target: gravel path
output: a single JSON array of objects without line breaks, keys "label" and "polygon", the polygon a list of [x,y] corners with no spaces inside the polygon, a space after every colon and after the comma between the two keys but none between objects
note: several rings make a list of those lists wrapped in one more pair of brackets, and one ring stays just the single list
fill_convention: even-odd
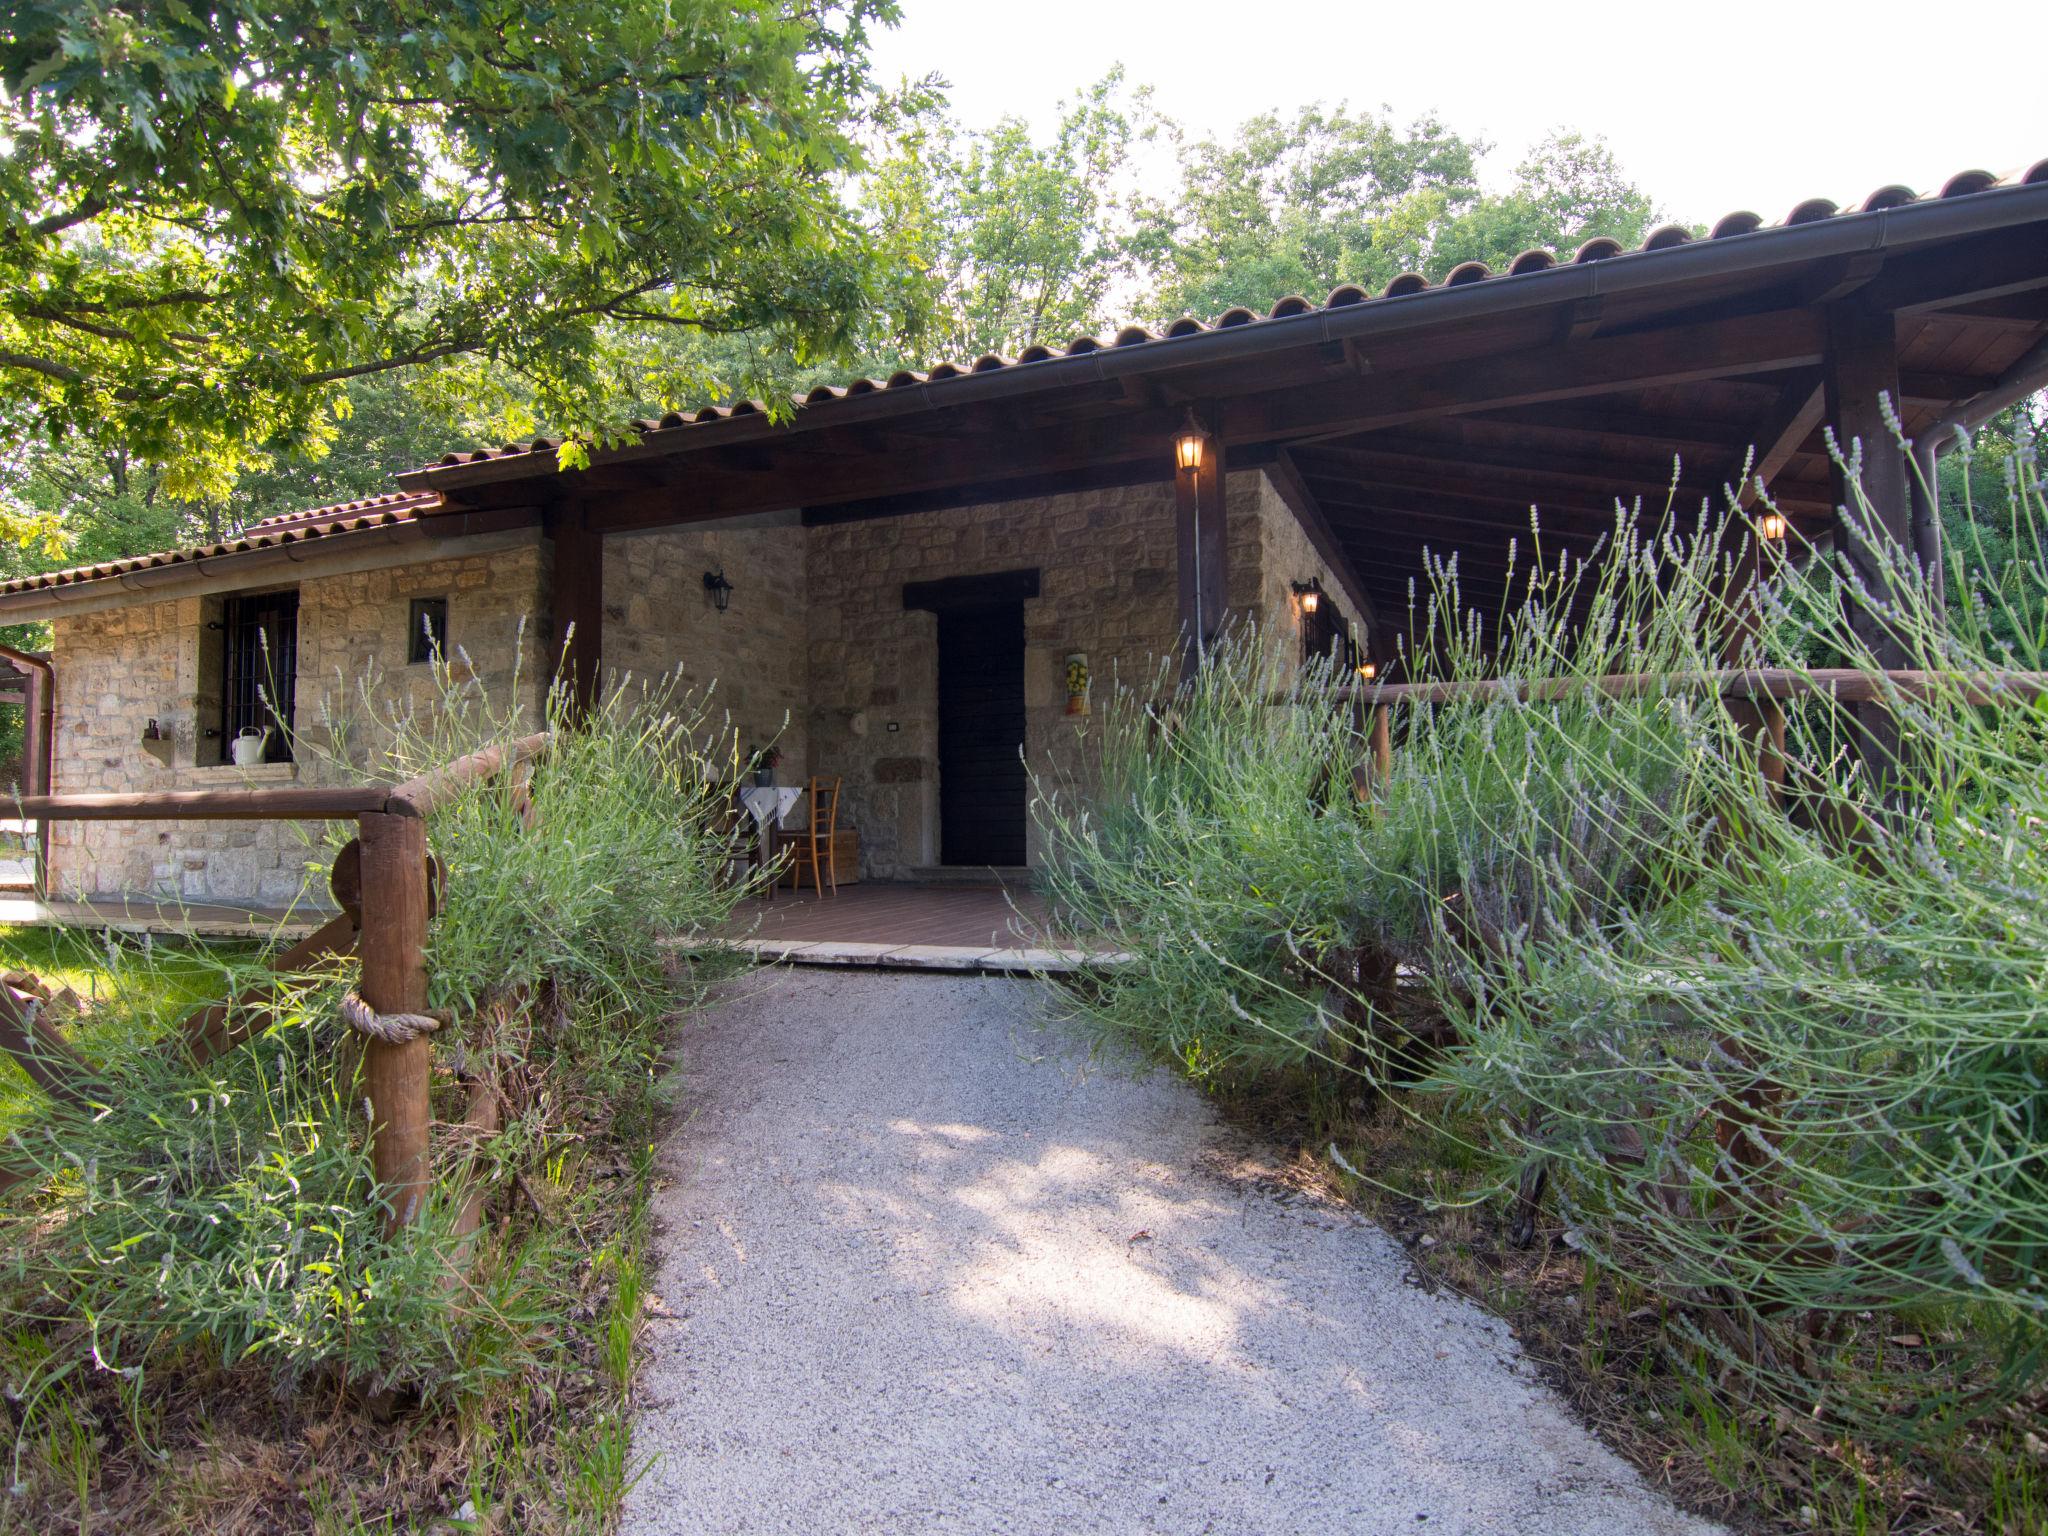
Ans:
[{"label": "gravel path", "polygon": [[671,1140],[634,1457],[655,1461],[627,1502],[626,1536],[740,1532],[1315,1533],[1351,1532],[1706,1533],[1714,1530],[1651,1492],[1532,1378],[1505,1326],[1472,1306],[1413,1287],[1399,1245],[1349,1212],[1247,1177],[1247,1152],[1193,1089],[1169,1076],[1096,1061],[1068,1027],[1042,1024],[1040,984],[1016,980],[778,970],[754,973],[688,1027],[679,1085],[690,1116]]}]

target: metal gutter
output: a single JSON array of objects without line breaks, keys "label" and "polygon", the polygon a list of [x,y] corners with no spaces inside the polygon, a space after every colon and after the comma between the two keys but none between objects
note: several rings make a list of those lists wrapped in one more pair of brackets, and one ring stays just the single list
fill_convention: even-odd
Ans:
[{"label": "metal gutter", "polygon": [[1915,557],[1932,584],[1938,601],[1945,596],[1946,565],[1943,556],[1937,485],[1938,458],[1954,449],[1961,437],[1979,428],[1995,414],[2048,388],[2048,337],[2044,337],[2013,363],[1995,385],[1955,407],[1917,434],[1910,445],[1914,471],[1910,479],[1910,521]]}]

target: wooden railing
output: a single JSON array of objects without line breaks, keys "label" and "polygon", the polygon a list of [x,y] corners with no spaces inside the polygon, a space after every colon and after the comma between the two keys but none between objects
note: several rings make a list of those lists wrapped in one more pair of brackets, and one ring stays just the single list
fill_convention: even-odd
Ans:
[{"label": "wooden railing", "polygon": [[[52,821],[177,820],[355,821],[358,835],[337,854],[329,879],[340,914],[270,962],[279,977],[298,974],[323,961],[355,955],[362,971],[355,995],[378,1018],[427,1015],[429,985],[423,950],[435,892],[423,818],[468,787],[510,771],[523,813],[531,807],[526,778],[552,738],[540,732],[510,744],[487,748],[401,785],[354,788],[290,787],[18,797],[17,816]],[[419,1213],[430,1183],[431,1039],[425,1032],[400,1040],[365,1033],[361,1066],[369,1109],[372,1165],[379,1194],[388,1202],[387,1227],[405,1226]],[[39,999],[0,983],[0,1045],[52,1099],[80,1106],[93,1102],[96,1072],[52,1025]],[[169,1045],[201,1064],[235,1048],[267,1027],[284,990],[282,982],[257,986],[195,1011],[182,1022]],[[495,1129],[497,1106],[487,1093],[472,1094],[467,1120],[479,1130]],[[18,1168],[0,1170],[0,1191],[27,1176]]]},{"label": "wooden railing", "polygon": [[1368,740],[1372,779],[1382,782],[1392,767],[1391,711],[1397,707],[1512,697],[1532,702],[1557,702],[1589,695],[1627,699],[1678,693],[1717,697],[1746,707],[1740,723],[1762,736],[1768,760],[1782,759],[1785,726],[1782,701],[1820,695],[1844,703],[1918,702],[1959,693],[1964,703],[1976,706],[2029,704],[2048,694],[2048,672],[1953,674],[1918,670],[1868,671],[1852,669],[1731,669],[1690,673],[1613,674],[1591,678],[1488,679],[1352,686],[1336,691],[1359,712],[1359,732]]}]

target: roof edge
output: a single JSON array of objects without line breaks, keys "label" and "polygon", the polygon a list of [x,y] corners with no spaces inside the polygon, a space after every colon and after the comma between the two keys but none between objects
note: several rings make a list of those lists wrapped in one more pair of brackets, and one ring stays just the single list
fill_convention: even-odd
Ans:
[{"label": "roof edge", "polygon": [[56,584],[0,589],[0,620],[11,622],[53,619],[136,603],[164,601],[242,584],[266,574],[299,571],[316,576],[374,567],[388,550],[402,562],[417,556],[419,545],[469,544],[496,535],[510,538],[538,525],[529,508],[462,510],[426,521],[415,518],[341,530],[303,534],[292,539],[217,553],[147,557],[131,566]]},{"label": "roof edge", "polygon": [[[818,429],[1173,369],[1210,364],[1259,353],[1405,331],[1601,297],[1982,233],[2048,220],[2048,182],[2031,182],[1889,206],[1581,261],[1286,313],[1263,319],[940,376],[901,374],[902,382],[817,402],[826,410],[796,404],[793,416],[778,423],[759,407],[644,430],[639,441],[593,454],[592,465],[628,462],[763,438],[779,432]],[[434,491],[450,498],[466,487],[558,474],[553,446],[530,447],[402,472],[394,478],[406,491]]]}]

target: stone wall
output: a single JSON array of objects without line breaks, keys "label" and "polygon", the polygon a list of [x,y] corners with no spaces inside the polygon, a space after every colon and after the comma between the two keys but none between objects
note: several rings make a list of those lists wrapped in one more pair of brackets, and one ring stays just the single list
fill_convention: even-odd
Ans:
[{"label": "stone wall", "polygon": [[[362,711],[361,683],[373,678],[380,711],[427,705],[437,696],[431,666],[407,663],[411,599],[445,595],[453,671],[537,719],[545,658],[542,544],[537,536],[507,551],[327,576],[309,575],[299,583],[298,678],[294,716],[298,762],[245,769],[207,763],[219,754],[219,740],[203,734],[216,720],[201,700],[209,688],[207,620],[218,613],[218,597],[192,596],[54,620],[53,654],[57,683],[55,788],[60,792],[151,791],[337,782],[349,775],[330,755],[343,752],[356,770],[377,774],[389,738]],[[144,894],[195,901],[283,904],[298,896],[311,864],[325,865],[311,843],[321,828],[266,822],[56,823],[52,826],[52,891],[67,895]],[[168,763],[158,762],[140,743],[151,717],[170,735]]]},{"label": "stone wall", "polygon": [[1270,656],[1290,666],[1299,665],[1302,652],[1302,616],[1292,583],[1315,580],[1342,611],[1359,643],[1367,640],[1373,616],[1356,611],[1328,563],[1319,554],[1273,480],[1263,476],[1258,480],[1256,525],[1259,538],[1257,589],[1253,602]]},{"label": "stone wall", "polygon": [[[1066,656],[1085,655],[1098,703],[1121,681],[1149,689],[1178,665],[1179,629],[1174,487],[1163,482],[804,528],[793,514],[608,537],[605,547],[605,662],[613,677],[678,674],[684,687],[705,693],[742,748],[778,741],[783,783],[827,773],[844,779],[843,821],[859,829],[865,873],[885,878],[939,863],[936,615],[903,608],[905,583],[1036,568],[1040,596],[1025,603],[1026,758],[1042,784],[1075,783],[1085,772],[1087,718],[1067,715]],[[433,704],[431,669],[405,662],[411,599],[447,596],[451,648],[487,691],[537,717],[552,659],[547,638],[548,547],[537,533],[492,552],[304,578],[299,585],[298,763],[246,771],[203,764],[220,746],[205,739],[207,620],[219,597],[190,597],[57,619],[59,790],[145,790],[332,781],[341,774],[321,759],[343,749],[358,772],[378,773],[382,738],[361,723],[337,735],[331,722],[361,716],[361,682],[375,676],[380,709]],[[60,825],[53,840],[54,887],[65,894],[145,893],[224,902],[284,903],[297,895],[314,853],[296,827],[255,823],[100,823]],[[1256,468],[1226,476],[1232,622],[1258,622],[1277,655],[1299,657],[1299,615],[1289,583],[1313,576],[1340,592],[1269,477]],[[172,763],[160,766],[139,744],[152,715],[172,734]],[[722,568],[735,589],[722,615],[703,587],[704,571]]]},{"label": "stone wall", "polygon": [[[777,774],[784,783],[800,783],[808,773],[809,700],[806,641],[806,537],[792,516],[763,525],[755,520],[606,537],[604,554],[605,662],[608,673],[648,679],[675,673],[686,690],[709,698],[714,715],[742,751],[774,742],[783,755]],[[733,587],[727,612],[719,613],[703,584],[704,572],[722,568]]]},{"label": "stone wall", "polygon": [[[1097,701],[1120,681],[1149,686],[1178,653],[1179,624],[1173,486],[1158,482],[813,528],[809,550],[811,749],[813,772],[843,777],[843,818],[859,827],[866,873],[883,879],[941,862],[938,844],[936,615],[903,608],[905,583],[1033,568],[1040,572],[1040,596],[1025,602],[1026,758],[1043,783],[1081,772],[1086,721],[1066,715],[1065,657],[1086,654]],[[1264,475],[1256,471],[1227,476],[1230,597],[1241,616],[1258,600]]]}]

